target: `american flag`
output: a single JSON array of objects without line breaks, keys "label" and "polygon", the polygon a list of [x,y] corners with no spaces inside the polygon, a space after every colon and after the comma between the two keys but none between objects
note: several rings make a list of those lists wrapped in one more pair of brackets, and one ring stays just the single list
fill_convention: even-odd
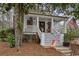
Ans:
[{"label": "american flag", "polygon": [[71,16],[70,18],[69,16],[69,23],[68,21],[69,26],[71,29],[75,29],[78,28],[75,17]]}]

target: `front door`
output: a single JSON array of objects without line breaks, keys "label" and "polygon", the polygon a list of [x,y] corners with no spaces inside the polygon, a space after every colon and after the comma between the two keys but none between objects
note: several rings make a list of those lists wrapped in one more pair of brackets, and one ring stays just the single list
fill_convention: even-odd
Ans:
[{"label": "front door", "polygon": [[39,27],[41,31],[41,32],[45,32],[45,22],[41,21],[39,23]]}]

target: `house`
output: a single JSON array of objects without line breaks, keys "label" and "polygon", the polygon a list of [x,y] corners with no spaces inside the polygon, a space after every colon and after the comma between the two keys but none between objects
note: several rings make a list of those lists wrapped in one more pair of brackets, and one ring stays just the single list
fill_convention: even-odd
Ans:
[{"label": "house", "polygon": [[[64,16],[55,16],[48,13],[44,14],[40,13],[30,12],[29,14],[24,16],[24,20],[23,31],[23,35],[25,35],[25,37],[29,37],[28,40],[33,41],[32,37],[33,39],[33,35],[35,35],[35,39],[40,42],[40,45],[43,46],[50,46],[48,47],[55,46],[62,46],[64,41],[64,33],[68,32],[67,31],[67,27],[69,26],[73,27],[72,23],[73,22],[69,21],[68,17]],[[13,12],[14,14],[13,10],[14,9],[10,10],[9,13],[8,11],[9,17],[7,17],[9,21],[8,25],[9,24],[12,24],[10,26],[12,29],[13,25]],[[74,22],[73,24],[75,24]]]},{"label": "house", "polygon": [[24,16],[24,20],[23,33],[25,35],[33,35],[33,34],[38,36],[40,40],[40,45],[45,47],[58,46],[62,46],[63,45],[64,37],[63,39],[64,35],[63,37],[64,34],[62,34],[66,32],[66,25],[67,17],[65,16],[60,16],[46,15],[39,13],[29,13],[29,14]]},{"label": "house", "polygon": [[[52,15],[49,13],[44,14],[35,12],[32,12],[28,13],[28,15],[25,15],[24,18],[23,31],[23,35],[27,35],[24,37],[29,36],[27,37],[32,38],[27,40],[34,40],[32,39],[33,37],[31,36],[35,35],[35,37],[37,40],[39,36],[40,45],[43,46],[50,46],[48,47],[55,46],[62,46],[64,41],[64,33],[68,32],[67,31],[67,26],[69,26],[73,27],[76,25],[73,26],[72,23],[75,24],[77,24],[72,22],[72,21],[68,21],[68,18],[69,17],[63,16],[56,16]],[[4,18],[8,20],[5,22],[6,28],[9,24],[9,27],[13,28],[13,21],[14,11],[12,8],[8,13],[3,16],[7,16]],[[1,24],[1,19],[0,22]],[[68,22],[67,24],[67,20]]]}]

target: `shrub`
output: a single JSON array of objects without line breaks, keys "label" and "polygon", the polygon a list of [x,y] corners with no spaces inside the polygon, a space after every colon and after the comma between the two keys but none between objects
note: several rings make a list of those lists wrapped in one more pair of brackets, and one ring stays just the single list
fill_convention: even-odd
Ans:
[{"label": "shrub", "polygon": [[6,36],[10,33],[14,34],[14,30],[12,29],[1,29],[0,32],[0,41],[6,41],[3,39],[8,37]]},{"label": "shrub", "polygon": [[0,30],[0,38],[3,38],[5,35],[5,30]]},{"label": "shrub", "polygon": [[13,34],[11,33],[9,33],[7,37],[8,41],[9,47],[11,47],[11,48],[15,46],[15,38]]},{"label": "shrub", "polygon": [[6,33],[13,33],[14,35],[14,29],[6,29],[6,31],[5,29]]},{"label": "shrub", "polygon": [[4,41],[3,37],[4,39],[6,35],[5,34],[5,30],[0,30],[0,41]]},{"label": "shrub", "polygon": [[70,29],[72,30],[67,30],[67,33],[64,34],[64,38],[65,42],[72,42],[70,41],[74,40],[74,38],[79,37],[79,30],[77,29]]}]

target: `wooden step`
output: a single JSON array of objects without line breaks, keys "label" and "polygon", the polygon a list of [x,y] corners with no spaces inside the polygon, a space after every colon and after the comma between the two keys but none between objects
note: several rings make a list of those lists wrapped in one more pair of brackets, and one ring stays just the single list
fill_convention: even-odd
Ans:
[{"label": "wooden step", "polygon": [[70,56],[71,55],[71,51],[69,47],[65,47],[61,46],[62,47],[54,47],[56,50],[62,53],[66,56]]},{"label": "wooden step", "polygon": [[65,54],[65,56],[71,56],[71,54]]},{"label": "wooden step", "polygon": [[63,50],[61,49],[69,50],[70,48],[69,47],[65,47],[61,46],[62,47],[53,47],[56,49]]},{"label": "wooden step", "polygon": [[59,51],[66,54],[69,53],[71,53],[71,50],[66,50],[62,51],[58,50]]}]

